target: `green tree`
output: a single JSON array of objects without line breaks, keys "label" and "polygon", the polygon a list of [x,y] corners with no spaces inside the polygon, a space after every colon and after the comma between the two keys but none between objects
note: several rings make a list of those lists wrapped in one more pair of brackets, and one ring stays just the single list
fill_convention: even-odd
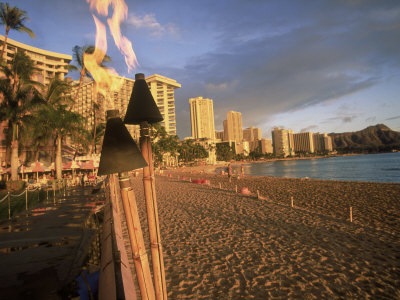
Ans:
[{"label": "green tree", "polygon": [[17,180],[19,159],[18,160],[19,138],[19,131],[24,129],[24,122],[28,117],[28,112],[32,111],[32,110],[38,102],[37,94],[38,94],[37,88],[41,84],[30,79],[36,70],[33,61],[22,51],[18,51],[9,65],[4,64],[0,65],[0,70],[3,74],[3,78],[0,79],[0,93],[3,98],[3,100],[0,105],[0,121],[8,120],[8,125],[10,136],[9,140],[11,148],[11,180]]},{"label": "green tree", "polygon": [[252,160],[259,160],[262,156],[263,158],[263,154],[258,150],[260,149],[255,149],[255,150],[250,152],[249,154],[249,158]]},{"label": "green tree", "polygon": [[99,123],[101,124],[97,124],[89,133],[90,134],[89,138],[92,142],[91,152],[92,150],[95,154],[97,151],[97,146],[101,144],[103,136],[104,136],[106,124],[104,123]]},{"label": "green tree", "polygon": [[0,24],[5,26],[5,30],[4,41],[0,56],[0,61],[3,61],[3,57],[5,49],[7,42],[8,34],[11,29],[19,31],[29,33],[30,37],[35,38],[35,36],[31,29],[27,28],[23,23],[29,19],[26,12],[17,8],[18,7],[12,7],[7,4],[9,3],[0,3]]},{"label": "green tree", "polygon": [[186,162],[192,162],[196,160],[201,159],[207,158],[209,154],[208,153],[207,151],[201,144],[193,142],[192,140],[186,140],[181,143],[179,148],[178,149],[179,154],[181,159]]},{"label": "green tree", "polygon": [[[79,89],[81,88],[83,82],[83,78],[86,76],[90,78],[92,78],[92,77],[86,68],[84,62],[84,55],[87,54],[92,54],[95,50],[95,46],[91,45],[81,47],[77,45],[73,47],[72,52],[73,59],[75,64],[71,64],[68,66],[69,70],[74,71],[79,71],[80,75],[79,79],[79,83],[76,90],[73,100],[76,101],[79,93]],[[104,63],[112,61],[111,60],[110,56],[105,55],[102,62],[101,61],[100,66],[104,67]]]},{"label": "green tree", "polygon": [[231,161],[234,157],[235,155],[232,149],[229,145],[228,143],[217,143],[216,146],[216,150],[217,160],[220,161]]},{"label": "green tree", "polygon": [[154,158],[154,164],[162,164],[164,154],[168,154],[174,157],[177,155],[179,146],[178,141],[178,137],[175,135],[170,135],[166,132],[165,128],[158,123],[152,125],[152,146]]},{"label": "green tree", "polygon": [[55,155],[56,178],[61,179],[62,177],[62,143],[67,137],[71,137],[72,141],[85,136],[86,132],[84,129],[84,120],[82,116],[69,110],[69,108],[73,102],[69,96],[71,87],[67,82],[54,78],[53,78],[47,88],[42,95],[45,104],[40,106],[37,110],[34,111],[34,117],[46,133],[54,139],[56,148]]}]

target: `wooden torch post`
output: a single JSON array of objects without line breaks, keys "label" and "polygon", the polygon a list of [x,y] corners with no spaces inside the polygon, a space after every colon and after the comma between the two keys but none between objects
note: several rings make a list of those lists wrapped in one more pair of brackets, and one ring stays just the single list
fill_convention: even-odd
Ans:
[{"label": "wooden torch post", "polygon": [[145,247],[134,191],[131,186],[129,178],[129,171],[141,168],[147,164],[135,142],[132,138],[119,116],[118,110],[109,110],[107,113],[107,120],[98,172],[99,175],[119,174],[119,180],[122,202],[125,214],[129,238],[133,255],[136,272],[142,299],[151,300],[156,299],[147,255]]},{"label": "wooden torch post", "polygon": [[154,170],[152,156],[152,151],[150,137],[150,126],[148,122],[142,122],[140,125],[140,146],[142,154],[148,165],[143,168],[143,180],[146,204],[148,222],[150,239],[153,271],[156,296],[157,299],[167,299],[167,295],[165,275],[164,264],[158,218],[158,212],[155,189]]},{"label": "wooden torch post", "polygon": [[123,206],[126,218],[128,232],[131,244],[131,246],[137,278],[141,294],[143,300],[151,299],[155,299],[154,289],[151,276],[149,264],[140,223],[135,196],[129,181],[129,175],[126,171],[122,173],[119,173],[119,181]]}]

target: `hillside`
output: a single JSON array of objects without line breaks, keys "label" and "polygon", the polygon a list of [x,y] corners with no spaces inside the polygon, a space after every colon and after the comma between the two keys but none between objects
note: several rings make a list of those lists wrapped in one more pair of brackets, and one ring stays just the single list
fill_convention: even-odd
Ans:
[{"label": "hillside", "polygon": [[329,134],[332,138],[333,149],[339,152],[388,152],[394,150],[400,150],[400,132],[394,131],[382,124],[376,124],[378,125],[368,127],[360,131],[355,132],[337,133],[331,133]]}]

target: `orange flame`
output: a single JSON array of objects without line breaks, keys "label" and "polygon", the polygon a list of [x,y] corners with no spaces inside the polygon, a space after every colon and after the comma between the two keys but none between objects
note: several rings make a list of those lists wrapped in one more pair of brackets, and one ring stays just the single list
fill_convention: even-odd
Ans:
[{"label": "orange flame", "polygon": [[137,59],[132,47],[132,43],[124,36],[121,34],[120,25],[127,18],[128,12],[128,8],[124,0],[86,0],[90,5],[90,9],[95,11],[101,15],[108,16],[108,7],[111,5],[113,8],[113,13],[112,17],[107,19],[108,24],[116,46],[125,57],[125,61],[128,67],[128,72],[134,69],[138,64]]},{"label": "orange flame", "polygon": [[[123,84],[123,80],[113,68],[105,68],[100,65],[106,54],[107,50],[106,27],[97,17],[93,15],[96,26],[96,40],[95,49],[92,54],[84,54],[84,64],[95,80],[97,92],[101,93],[106,99],[108,93],[119,90]],[[108,24],[116,45],[125,58],[125,61],[128,67],[128,72],[134,69],[138,64],[135,53],[132,48],[132,44],[126,37],[121,34],[120,25],[127,17],[128,8],[124,1],[125,0],[86,0],[90,5],[90,9],[95,11],[101,15],[108,16],[108,9],[110,5],[113,7],[113,13],[112,17],[107,19]]]},{"label": "orange flame", "polygon": [[[128,67],[128,72],[134,69],[138,64],[135,53],[133,51],[131,42],[124,36],[122,36],[120,29],[120,23],[127,18],[128,9],[126,5],[123,0],[115,0],[113,1],[114,11],[112,18],[107,19],[108,24],[116,45],[124,56],[125,57],[125,61]],[[119,3],[119,5],[115,5],[115,3]]]},{"label": "orange flame", "polygon": [[95,49],[92,54],[84,53],[84,64],[87,69],[93,77],[96,84],[96,88],[95,92],[98,92],[107,98],[107,93],[114,91],[119,90],[122,85],[123,81],[121,78],[115,77],[119,75],[115,70],[111,68],[107,68],[100,66],[100,65],[104,58],[107,50],[106,29],[103,23],[98,20],[95,16],[93,16],[96,26],[96,32],[97,30],[96,39]]}]

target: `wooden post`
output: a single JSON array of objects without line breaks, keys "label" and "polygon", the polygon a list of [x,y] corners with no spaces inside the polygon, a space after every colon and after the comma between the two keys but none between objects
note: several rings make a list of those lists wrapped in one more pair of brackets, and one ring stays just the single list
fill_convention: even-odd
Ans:
[{"label": "wooden post", "polygon": [[238,188],[236,184],[235,186],[235,192],[237,193],[238,192]]},{"label": "wooden post", "polygon": [[292,196],[291,198],[291,206],[293,209],[294,203],[293,204],[294,200]]},{"label": "wooden post", "polygon": [[26,211],[28,211],[28,189],[25,190],[26,194]]},{"label": "wooden post", "polygon": [[10,196],[10,192],[8,192],[8,209],[9,219],[11,219],[11,209]]},{"label": "wooden post", "polygon": [[119,174],[119,182],[121,190],[121,196],[126,218],[128,232],[131,244],[137,279],[141,293],[142,299],[155,299],[154,289],[152,281],[148,259],[144,243],[136,201],[134,193],[129,181],[129,173],[125,172]]},{"label": "wooden post", "polygon": [[220,182],[219,185],[219,189],[222,189],[221,184]]},{"label": "wooden post", "polygon": [[53,204],[55,205],[56,200],[54,199],[56,199],[55,190],[55,184],[53,184]]},{"label": "wooden post", "polygon": [[352,210],[352,206],[350,206],[350,222],[353,222]]},{"label": "wooden post", "polygon": [[140,145],[142,154],[148,165],[143,168],[143,180],[146,204],[147,215],[149,231],[151,247],[152,262],[156,299],[167,299],[166,281],[165,276],[164,264],[161,241],[158,216],[158,210],[157,206],[155,184],[154,171],[150,138],[150,125],[146,122],[142,122],[140,125]]},{"label": "wooden post", "polygon": [[257,199],[260,199],[259,189],[258,191],[257,189]]}]

